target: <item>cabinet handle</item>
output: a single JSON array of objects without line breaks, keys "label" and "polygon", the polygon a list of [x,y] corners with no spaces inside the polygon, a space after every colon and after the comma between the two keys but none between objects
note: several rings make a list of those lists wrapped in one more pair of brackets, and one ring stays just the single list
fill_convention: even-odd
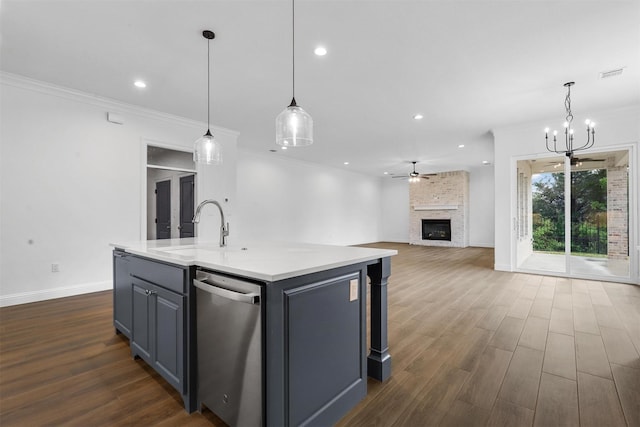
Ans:
[{"label": "cabinet handle", "polygon": [[204,291],[217,296],[227,299],[239,302],[251,304],[260,304],[260,293],[246,293],[236,292],[223,288],[218,287],[209,283],[194,279],[193,280],[194,286]]},{"label": "cabinet handle", "polygon": [[155,291],[150,290],[146,289],[145,288],[145,292],[146,296],[148,296],[153,295],[158,293]]}]

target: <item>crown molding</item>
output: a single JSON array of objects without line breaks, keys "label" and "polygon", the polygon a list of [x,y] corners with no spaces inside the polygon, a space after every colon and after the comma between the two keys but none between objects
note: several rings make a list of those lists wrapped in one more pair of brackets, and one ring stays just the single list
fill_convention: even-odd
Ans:
[{"label": "crown molding", "polygon": [[[99,107],[112,112],[125,113],[142,117],[195,128],[200,130],[206,127],[206,123],[159,111],[121,102],[114,99],[103,97],[69,88],[11,73],[0,71],[0,84],[41,93]],[[240,132],[229,129],[212,125],[211,130],[216,133],[226,134],[228,136],[237,138]]]}]

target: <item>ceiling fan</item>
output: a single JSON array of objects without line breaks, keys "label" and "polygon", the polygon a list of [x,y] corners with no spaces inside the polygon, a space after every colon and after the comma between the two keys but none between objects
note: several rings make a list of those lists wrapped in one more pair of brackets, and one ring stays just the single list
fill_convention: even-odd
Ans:
[{"label": "ceiling fan", "polygon": [[577,165],[581,165],[585,162],[603,162],[606,160],[604,159],[585,158],[571,157],[570,162],[571,165],[573,166]]},{"label": "ceiling fan", "polygon": [[413,161],[411,162],[413,165],[413,169],[410,173],[406,174],[396,175],[392,175],[392,178],[407,178],[416,180],[420,178],[427,179],[431,176],[435,176],[437,174],[421,174],[416,171],[416,167],[417,161]]},{"label": "ceiling fan", "polygon": [[[606,159],[587,158],[583,158],[573,157],[573,155],[570,159],[570,165],[573,166],[580,166],[584,163],[587,162],[604,162],[605,160]],[[555,169],[556,168],[561,167],[563,163],[561,162],[549,162],[548,165],[553,165]]]}]

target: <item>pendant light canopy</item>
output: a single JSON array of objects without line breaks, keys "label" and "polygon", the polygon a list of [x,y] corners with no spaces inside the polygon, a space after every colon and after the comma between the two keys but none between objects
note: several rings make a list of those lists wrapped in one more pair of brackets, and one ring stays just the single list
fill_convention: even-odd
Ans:
[{"label": "pendant light canopy", "polygon": [[202,34],[207,40],[207,132],[201,137],[196,140],[194,144],[194,151],[193,160],[197,163],[211,165],[217,165],[222,163],[221,146],[219,141],[214,138],[210,131],[210,41],[215,38],[215,34],[209,30],[205,30]]},{"label": "pendant light canopy", "polygon": [[313,120],[309,114],[296,103],[295,96],[295,0],[292,0],[292,99],[290,105],[283,110],[276,118],[276,144],[287,147],[305,146],[313,144]]}]

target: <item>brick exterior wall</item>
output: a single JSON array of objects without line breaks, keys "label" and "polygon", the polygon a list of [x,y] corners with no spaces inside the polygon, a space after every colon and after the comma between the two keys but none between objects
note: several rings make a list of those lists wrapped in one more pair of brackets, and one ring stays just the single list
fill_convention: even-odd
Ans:
[{"label": "brick exterior wall", "polygon": [[629,254],[628,227],[629,223],[628,206],[628,171],[626,166],[621,167],[607,167],[607,219],[608,241],[608,257],[612,259],[627,259]]},{"label": "brick exterior wall", "polygon": [[[469,173],[465,171],[453,171],[436,174],[425,179],[421,179],[419,183],[409,183],[410,220],[409,243],[416,245],[450,247],[469,247]],[[422,219],[451,219],[451,241],[422,240]],[[430,210],[416,210],[416,207],[428,208]]]}]

